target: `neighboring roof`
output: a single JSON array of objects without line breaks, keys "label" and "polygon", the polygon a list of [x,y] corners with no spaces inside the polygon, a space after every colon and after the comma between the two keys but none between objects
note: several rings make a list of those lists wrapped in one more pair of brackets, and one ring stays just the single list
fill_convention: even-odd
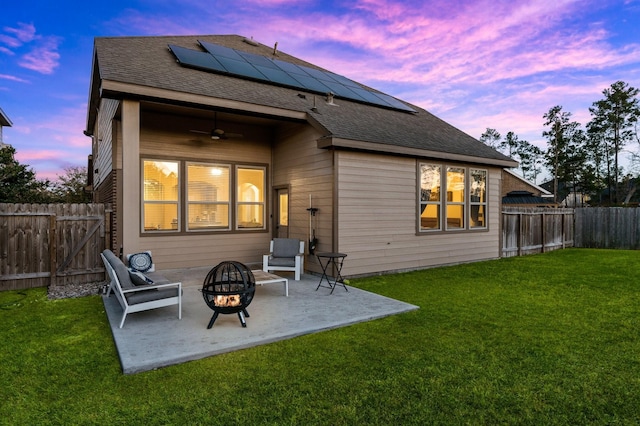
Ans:
[{"label": "neighboring roof", "polygon": [[13,123],[11,121],[1,108],[0,109],[0,126],[9,127],[11,127]]},{"label": "neighboring roof", "polygon": [[[309,121],[325,134],[319,142],[320,147],[342,147],[473,162],[510,167],[517,165],[515,161],[480,142],[421,108],[404,102],[415,113],[385,108],[339,98],[334,99],[335,105],[328,104],[323,96],[301,89],[280,86],[181,66],[168,47],[173,45],[204,52],[198,40],[272,58],[275,49],[235,35],[202,35],[194,36],[132,37],[100,37],[95,39],[94,56],[87,120],[87,132],[91,131],[96,118],[100,96],[114,99],[135,97],[174,103],[185,103],[185,94],[195,95],[206,105],[257,113],[260,107],[268,107],[273,115]],[[279,51],[275,57],[280,60],[320,70],[328,71]]]},{"label": "neighboring roof", "polygon": [[516,204],[539,205],[554,205],[553,200],[545,197],[534,196],[532,192],[526,191],[512,191],[502,198],[502,204]]},{"label": "neighboring roof", "polygon": [[515,178],[532,187],[539,191],[543,197],[553,197],[553,194],[546,189],[528,180],[514,172],[508,169],[503,169],[505,173],[507,173]]}]

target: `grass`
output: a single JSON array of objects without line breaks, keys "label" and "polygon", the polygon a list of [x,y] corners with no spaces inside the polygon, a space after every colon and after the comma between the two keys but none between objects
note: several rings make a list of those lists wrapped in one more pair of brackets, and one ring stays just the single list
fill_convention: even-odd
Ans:
[{"label": "grass", "polygon": [[506,259],[351,281],[352,285],[421,306],[417,311],[130,376],[123,376],[100,297],[48,301],[45,289],[0,293],[0,424],[329,424],[333,425],[372,424],[639,424],[640,416],[640,252],[570,249],[540,255]]}]

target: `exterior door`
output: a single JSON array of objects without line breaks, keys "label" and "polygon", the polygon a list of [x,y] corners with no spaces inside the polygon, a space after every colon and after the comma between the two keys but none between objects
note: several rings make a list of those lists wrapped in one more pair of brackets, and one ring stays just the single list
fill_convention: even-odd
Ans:
[{"label": "exterior door", "polygon": [[289,198],[288,189],[285,188],[276,190],[275,215],[275,224],[274,237],[279,238],[288,238],[289,234],[288,229],[289,205]]}]

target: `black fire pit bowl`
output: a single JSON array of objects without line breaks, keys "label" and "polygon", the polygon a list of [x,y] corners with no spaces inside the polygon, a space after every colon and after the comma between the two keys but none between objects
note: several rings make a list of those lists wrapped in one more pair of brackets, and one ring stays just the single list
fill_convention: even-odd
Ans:
[{"label": "black fire pit bowl", "polygon": [[239,262],[233,261],[223,261],[209,271],[204,281],[202,289],[203,297],[208,307],[214,311],[213,315],[208,325],[207,329],[212,328],[219,314],[230,314],[237,313],[243,328],[246,327],[245,317],[251,317],[246,309],[251,302],[255,293],[255,279],[250,269],[245,265]]}]

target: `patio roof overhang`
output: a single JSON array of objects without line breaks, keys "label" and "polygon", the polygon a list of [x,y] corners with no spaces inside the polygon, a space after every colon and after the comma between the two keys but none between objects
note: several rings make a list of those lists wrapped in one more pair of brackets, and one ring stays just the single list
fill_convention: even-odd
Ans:
[{"label": "patio roof overhang", "polygon": [[[141,100],[161,103],[194,107],[220,109],[237,112],[246,115],[255,115],[280,119],[307,122],[308,114],[304,111],[299,111],[226,99],[153,87],[108,80],[102,80],[98,97],[115,99],[136,98]],[[89,121],[88,130],[92,129],[92,122],[96,119],[97,113]]]}]

